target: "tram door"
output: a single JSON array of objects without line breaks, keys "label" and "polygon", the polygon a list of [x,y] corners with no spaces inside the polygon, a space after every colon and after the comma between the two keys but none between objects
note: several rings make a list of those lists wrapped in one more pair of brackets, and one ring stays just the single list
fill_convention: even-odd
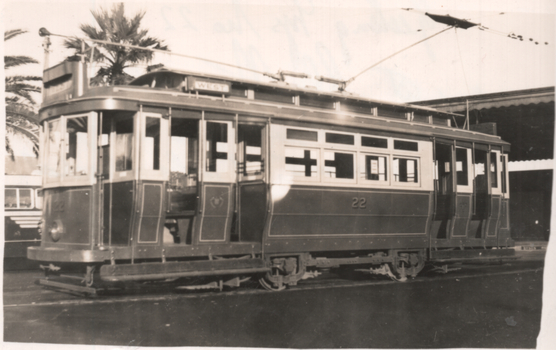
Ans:
[{"label": "tram door", "polygon": [[175,110],[170,122],[170,175],[167,187],[167,207],[164,244],[192,244],[193,222],[198,206],[198,182],[199,160],[199,131],[201,112],[187,112],[178,114]]},{"label": "tram door", "polygon": [[137,161],[137,153],[134,149],[136,140],[136,123],[135,112],[124,112],[104,111],[99,116],[99,129],[98,152],[98,171],[100,206],[99,210],[101,226],[99,240],[104,245],[128,245],[133,230],[132,219],[135,209],[135,185]]},{"label": "tram door", "polygon": [[469,228],[469,236],[472,238],[480,239],[484,238],[484,233],[486,226],[486,222],[488,215],[487,211],[489,199],[489,189],[487,169],[487,159],[488,151],[480,148],[475,148],[474,153],[474,187],[473,210],[471,221]]},{"label": "tram door", "polygon": [[446,141],[446,143],[440,142],[435,142],[435,189],[436,193],[435,214],[432,229],[433,237],[440,239],[459,238],[466,238],[469,224],[473,206],[473,193],[472,170],[471,162],[472,156],[471,148],[453,145],[453,142]]},{"label": "tram door", "polygon": [[265,176],[269,164],[265,164],[266,156],[266,128],[264,124],[254,124],[240,123],[238,126],[238,192],[239,196],[238,205],[238,219],[236,224],[233,229],[232,240],[246,242],[261,242],[266,215],[267,199],[267,187],[265,181]]},{"label": "tram door", "polygon": [[194,240],[197,243],[225,243],[230,241],[231,229],[233,225],[235,202],[236,171],[235,150],[235,135],[234,122],[222,120],[223,116],[216,113],[205,113],[206,120],[202,121],[202,135],[203,143],[201,153],[203,170],[200,191],[200,200]]},{"label": "tram door", "polygon": [[435,213],[432,228],[432,238],[445,239],[449,237],[452,229],[455,206],[454,181],[453,174],[453,152],[451,144],[445,144],[436,142],[435,147],[435,190],[436,194],[435,203]]},{"label": "tram door", "polygon": [[489,179],[490,189],[490,193],[488,201],[489,206],[487,209],[487,219],[485,231],[485,238],[493,238],[497,236],[499,222],[502,204],[502,183],[500,173],[501,166],[499,162],[500,152],[498,151],[490,151],[488,158]]}]

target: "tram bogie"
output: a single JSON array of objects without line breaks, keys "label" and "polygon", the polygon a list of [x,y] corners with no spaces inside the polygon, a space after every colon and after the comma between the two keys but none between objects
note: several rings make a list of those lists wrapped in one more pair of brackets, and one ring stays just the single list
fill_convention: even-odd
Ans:
[{"label": "tram bogie", "polygon": [[426,263],[511,257],[513,242],[510,237],[507,159],[509,145],[498,137],[458,128],[452,122],[458,115],[415,106],[363,99],[346,93],[325,93],[284,84],[271,84],[162,69],[148,73],[125,86],[90,87],[81,73],[87,70],[81,62],[66,62],[45,72],[45,98],[40,114],[43,131],[44,207],[41,246],[28,249],[28,258],[50,264],[73,263],[93,267],[102,280],[113,282],[213,276],[221,281],[214,285],[234,285],[245,276],[263,276],[263,286],[277,290],[318,275],[319,269],[348,265],[367,266],[369,273],[388,275],[399,280],[417,276]]}]

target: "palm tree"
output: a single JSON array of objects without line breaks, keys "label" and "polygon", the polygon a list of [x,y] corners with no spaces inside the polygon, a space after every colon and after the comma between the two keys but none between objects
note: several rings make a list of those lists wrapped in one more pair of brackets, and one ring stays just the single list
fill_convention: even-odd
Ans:
[{"label": "palm tree", "polygon": [[[5,81],[5,90],[6,94],[5,98],[6,112],[6,128],[8,132],[22,134],[26,135],[33,143],[33,150],[38,157],[38,116],[36,112],[36,103],[31,94],[41,92],[41,87],[29,83],[35,81],[41,81],[42,77],[25,75],[10,75],[6,74]],[[22,66],[28,64],[35,64],[39,61],[27,56],[4,56],[4,65],[5,71],[11,68]],[[13,29],[5,32],[4,39],[5,42],[19,35],[26,33],[27,31],[20,29]],[[5,138],[6,142],[6,150],[13,159],[13,150],[7,133]]]},{"label": "palm tree", "polygon": [[[167,46],[163,45],[163,40],[148,36],[148,30],[140,28],[140,24],[146,12],[140,12],[131,18],[127,18],[124,13],[124,3],[119,3],[114,5],[110,12],[104,9],[91,12],[99,28],[84,23],[79,28],[91,39],[100,40],[151,48],[162,50],[168,50]],[[91,79],[91,85],[124,85],[134,78],[125,72],[126,68],[142,62],[149,62],[153,56],[153,52],[139,49],[133,49],[107,44],[96,44],[93,53],[93,60],[101,65],[95,77]],[[81,55],[90,58],[91,46],[86,42],[82,48],[82,39],[66,39],[65,47],[76,50],[74,56],[69,56],[68,60],[80,59]]]}]

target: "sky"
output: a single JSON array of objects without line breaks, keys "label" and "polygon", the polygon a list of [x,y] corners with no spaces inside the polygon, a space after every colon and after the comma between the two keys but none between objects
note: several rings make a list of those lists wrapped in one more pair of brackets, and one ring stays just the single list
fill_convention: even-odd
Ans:
[{"label": "sky", "polygon": [[[235,1],[125,2],[128,16],[144,10],[143,28],[148,29],[150,35],[163,39],[173,52],[215,60],[274,74],[280,69],[347,80],[388,56],[444,29],[446,25],[432,21],[424,13],[447,14],[481,24],[493,31],[482,31],[477,28],[449,30],[402,52],[361,75],[350,84],[347,91],[364,97],[395,102],[405,102],[553,86],[555,79],[555,1],[422,1],[418,2],[388,1],[261,1]],[[43,61],[42,39],[37,33],[41,26],[56,34],[80,36],[79,24],[94,24],[91,11],[111,7],[113,3],[108,1],[12,1],[4,1],[1,16],[6,29],[20,28],[30,31],[5,43],[5,54],[32,56],[42,63],[24,67],[24,74],[42,75]],[[169,67],[263,81],[271,80],[261,75],[210,63],[156,53],[152,63],[162,63]],[[73,52],[63,49],[63,38],[52,37],[50,65],[55,65]],[[302,86],[315,86],[324,91],[334,91],[338,86],[310,79],[288,78],[288,82]],[[525,41],[509,39],[507,33],[522,35]],[[144,66],[129,72],[133,75],[144,73]],[[414,11],[403,11],[402,7],[416,7]],[[529,38],[540,42],[536,46]]]}]

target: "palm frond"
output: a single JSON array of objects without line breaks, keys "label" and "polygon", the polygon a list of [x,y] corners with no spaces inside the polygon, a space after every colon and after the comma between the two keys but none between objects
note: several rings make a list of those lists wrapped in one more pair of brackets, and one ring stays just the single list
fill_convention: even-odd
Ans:
[{"label": "palm frond", "polygon": [[11,121],[15,124],[18,124],[17,121],[20,123],[30,123],[29,128],[31,125],[38,126],[39,119],[38,114],[34,111],[32,107],[28,105],[20,103],[11,103],[6,105],[6,122]]},{"label": "palm frond", "polygon": [[6,31],[5,30],[4,37],[4,41],[6,41],[11,39],[21,34],[27,33],[27,31],[22,29],[14,29]]},{"label": "palm frond", "polygon": [[[15,134],[20,134],[24,135],[32,142],[33,146],[33,151],[36,157],[40,156],[39,155],[39,139],[38,135],[37,135],[23,127],[6,121],[6,128],[11,131]],[[12,159],[13,161],[14,157],[15,159],[13,150],[9,141],[9,139],[6,134],[6,150]]]},{"label": "palm frond", "polygon": [[4,59],[4,68],[6,69],[32,63],[38,63],[38,61],[33,58],[26,56],[5,56]]},{"label": "palm frond", "polygon": [[[148,30],[140,29],[141,22],[145,15],[145,11],[141,11],[128,18],[125,14],[125,8],[124,3],[116,3],[109,10],[102,8],[97,11],[91,11],[96,25],[81,24],[80,28],[85,35],[91,39],[108,41],[146,47],[153,47],[163,50],[169,49],[162,40],[148,36]],[[137,49],[132,49],[114,45],[104,44],[97,44],[93,60],[100,64],[100,68],[91,80],[91,85],[104,85],[125,84],[134,78],[130,75],[123,70],[131,65],[152,60],[153,52]],[[90,55],[90,48],[87,44],[83,53],[81,39],[68,39],[65,43],[66,48],[75,49],[75,54],[66,59],[77,59],[78,55],[86,54]]]}]

